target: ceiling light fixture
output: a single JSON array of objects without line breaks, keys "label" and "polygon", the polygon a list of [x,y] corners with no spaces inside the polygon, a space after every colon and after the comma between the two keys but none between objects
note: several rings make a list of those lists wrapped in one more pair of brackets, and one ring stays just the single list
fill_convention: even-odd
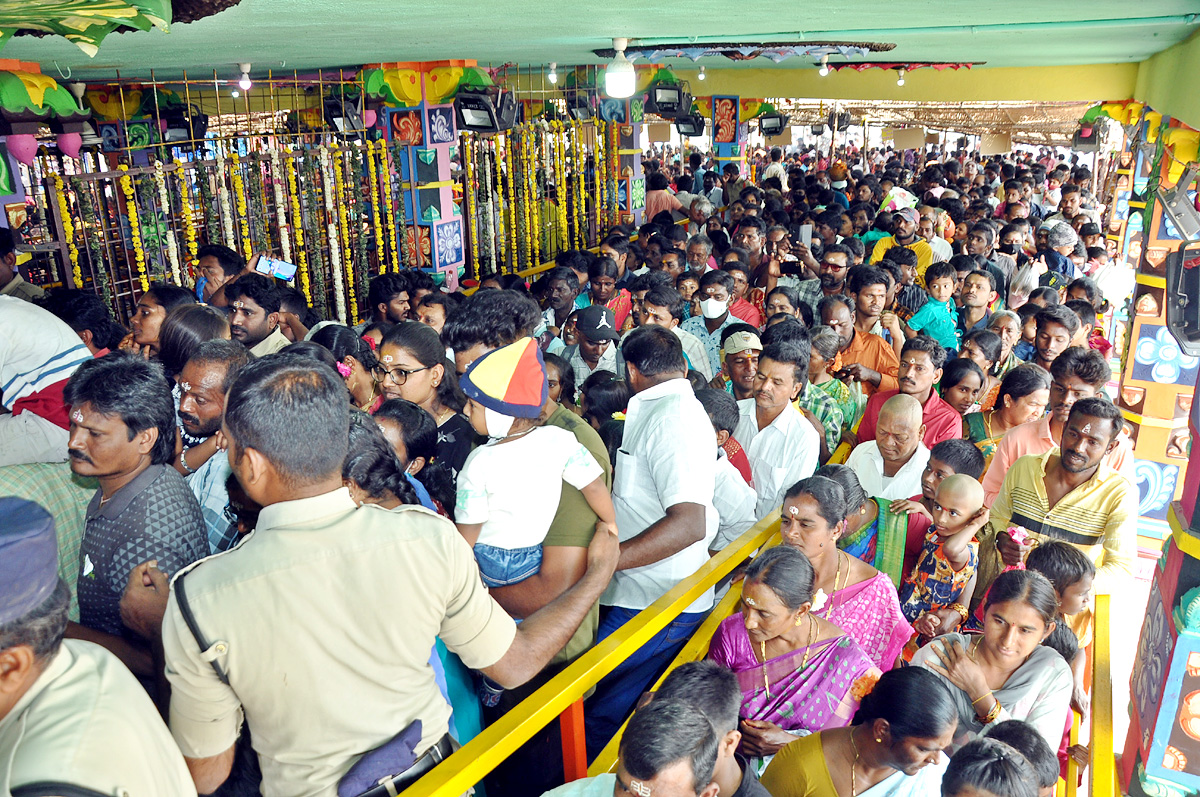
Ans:
[{"label": "ceiling light fixture", "polygon": [[547,74],[548,79],[551,84],[556,84],[558,79],[555,62],[551,62],[549,69],[548,76]]},{"label": "ceiling light fixture", "polygon": [[906,69],[901,67],[898,72],[897,86],[903,87],[905,85],[905,81]]},{"label": "ceiling light fixture", "polygon": [[702,81],[706,79],[705,67],[702,65],[699,67],[698,80]]},{"label": "ceiling light fixture", "polygon": [[251,68],[251,63],[243,63],[239,65],[241,76],[238,82],[240,89],[244,91],[249,91],[253,85],[248,73]]},{"label": "ceiling light fixture", "polygon": [[606,66],[604,75],[605,91],[609,96],[616,98],[627,98],[633,95],[636,89],[636,75],[634,65],[626,57],[624,52],[628,44],[628,38],[613,38],[613,48],[616,52],[614,59]]},{"label": "ceiling light fixture", "polygon": [[240,97],[240,91],[237,89],[233,89],[231,92],[231,97],[236,98]]},{"label": "ceiling light fixture", "polygon": [[819,74],[823,77],[828,76],[830,69],[828,63],[828,55],[826,55],[821,58]]}]

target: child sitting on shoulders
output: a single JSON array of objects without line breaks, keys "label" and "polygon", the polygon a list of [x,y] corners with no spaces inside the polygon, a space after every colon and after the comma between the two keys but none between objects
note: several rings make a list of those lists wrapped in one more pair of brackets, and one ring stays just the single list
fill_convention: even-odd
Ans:
[{"label": "child sitting on shoulders", "polygon": [[602,469],[590,452],[568,430],[541,425],[540,415],[549,395],[542,352],[534,339],[526,338],[492,351],[475,361],[463,376],[461,386],[468,399],[466,414],[475,430],[490,440],[470,453],[458,477],[456,516],[458,529],[473,548],[484,583],[490,588],[512,585],[538,574],[542,559],[542,545],[557,510],[563,480],[580,490],[601,524],[614,524],[615,514]]},{"label": "child sitting on shoulders", "polygon": [[902,611],[917,632],[902,654],[905,661],[934,637],[952,630],[967,617],[967,608],[973,590],[978,562],[978,543],[972,538],[988,521],[989,513],[984,504],[984,491],[978,481],[964,474],[955,474],[943,479],[937,490],[931,526],[916,565],[904,581],[899,594]]}]

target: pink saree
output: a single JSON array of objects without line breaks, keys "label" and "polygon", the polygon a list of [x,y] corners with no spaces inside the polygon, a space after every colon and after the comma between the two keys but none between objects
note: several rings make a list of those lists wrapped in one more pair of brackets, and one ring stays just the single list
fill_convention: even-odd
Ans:
[{"label": "pink saree", "polygon": [[849,634],[881,671],[890,670],[914,631],[902,613],[896,588],[889,577],[881,572],[871,579],[843,588],[829,598],[817,615],[841,628]]}]

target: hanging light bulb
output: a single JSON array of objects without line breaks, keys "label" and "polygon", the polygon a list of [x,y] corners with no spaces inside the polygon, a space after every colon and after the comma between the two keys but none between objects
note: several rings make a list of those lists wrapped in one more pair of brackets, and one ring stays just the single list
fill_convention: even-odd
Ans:
[{"label": "hanging light bulb", "polygon": [[237,89],[233,89],[231,92],[231,97],[236,98],[240,97],[240,91]]},{"label": "hanging light bulb", "polygon": [[898,73],[897,86],[903,87],[905,84],[905,78],[906,72],[905,68],[899,68]]},{"label": "hanging light bulb", "polygon": [[605,90],[608,95],[615,98],[627,98],[633,95],[636,89],[636,75],[634,65],[626,57],[624,53],[629,40],[625,38],[613,38],[613,49],[617,52],[614,58],[605,69]]},{"label": "hanging light bulb", "polygon": [[828,76],[830,71],[828,63],[828,56],[822,56],[819,73],[822,77]]},{"label": "hanging light bulb", "polygon": [[249,91],[253,85],[248,73],[251,68],[251,64],[247,63],[243,63],[239,65],[241,76],[238,82],[239,88],[244,91]]},{"label": "hanging light bulb", "polygon": [[558,77],[556,70],[556,62],[551,62],[548,73],[547,78],[551,84],[556,84]]},{"label": "hanging light bulb", "polygon": [[705,67],[702,65],[699,67],[698,80],[702,81],[706,79]]}]

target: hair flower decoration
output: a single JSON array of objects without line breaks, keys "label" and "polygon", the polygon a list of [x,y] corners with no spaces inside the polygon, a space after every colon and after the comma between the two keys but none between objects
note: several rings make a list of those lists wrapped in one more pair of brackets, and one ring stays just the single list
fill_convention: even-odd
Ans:
[{"label": "hair flower decoration", "polygon": [[818,589],[812,599],[810,611],[813,612],[820,612],[824,607],[828,601],[828,597],[822,589]]},{"label": "hair flower decoration", "polygon": [[625,413],[620,411],[616,411],[611,414],[611,419],[618,421],[625,421],[626,417]]}]

